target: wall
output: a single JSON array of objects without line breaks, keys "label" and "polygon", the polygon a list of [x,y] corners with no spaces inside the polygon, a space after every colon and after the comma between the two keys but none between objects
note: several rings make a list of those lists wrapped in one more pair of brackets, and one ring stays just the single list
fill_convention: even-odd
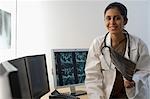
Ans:
[{"label": "wall", "polygon": [[[148,7],[148,13],[147,11],[148,15],[148,27],[147,38],[149,38],[150,36],[150,27],[149,29],[150,25],[150,17],[149,19],[150,15],[150,7]],[[149,53],[150,51],[150,39],[148,39],[147,42],[147,44],[149,48]],[[150,5],[150,1],[148,1],[148,5]]]},{"label": "wall", "polygon": [[[28,54],[34,50],[39,50],[55,48],[71,48],[88,47],[90,42],[95,36],[99,34],[100,28],[100,22],[102,22],[102,18],[98,18],[101,17],[100,14],[96,14],[102,11],[98,8],[98,6],[100,4],[96,4],[97,2],[90,4],[90,2],[69,2],[65,1],[59,2],[50,2],[46,1],[44,2],[23,2],[18,5],[18,13],[20,12],[20,14],[18,14],[18,21],[22,25],[18,25],[18,32],[22,33],[18,35],[18,39],[19,39],[17,51],[19,55],[21,54],[25,54],[24,50],[25,52],[26,50]],[[30,44],[30,46],[28,41],[33,41]],[[97,7],[93,7],[96,5]]]},{"label": "wall", "polygon": [[[98,0],[85,0],[77,1],[79,0],[66,1],[62,0],[58,1],[43,0],[33,1],[35,0],[29,1],[22,0],[20,1],[18,0],[17,13],[17,50],[16,48],[17,53],[17,57],[21,57],[21,56],[38,54],[42,53],[46,53],[48,58],[47,59],[48,65],[49,75],[51,82],[51,87],[53,87],[52,79],[52,75],[51,68],[52,70],[51,59],[51,49],[56,48],[88,48],[91,42],[95,37],[106,33],[106,32],[103,21],[103,14],[104,8],[112,1]],[[133,34],[139,37],[145,41],[149,48],[150,50],[150,44],[149,46],[150,41],[148,36],[150,31],[148,28],[150,25],[150,21],[148,16],[150,16],[149,9],[150,7],[148,6],[150,3],[148,0],[134,0],[128,1],[118,0],[122,2],[127,6],[128,10],[128,15],[129,21],[126,27],[129,33]]]}]

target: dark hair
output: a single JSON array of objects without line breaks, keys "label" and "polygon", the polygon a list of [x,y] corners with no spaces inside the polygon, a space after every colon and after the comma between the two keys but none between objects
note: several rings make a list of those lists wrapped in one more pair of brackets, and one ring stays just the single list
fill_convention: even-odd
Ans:
[{"label": "dark hair", "polygon": [[107,11],[108,10],[112,8],[117,8],[123,17],[126,22],[127,20],[127,10],[126,6],[121,3],[117,2],[114,2],[110,4],[105,8],[104,15],[105,15]]}]

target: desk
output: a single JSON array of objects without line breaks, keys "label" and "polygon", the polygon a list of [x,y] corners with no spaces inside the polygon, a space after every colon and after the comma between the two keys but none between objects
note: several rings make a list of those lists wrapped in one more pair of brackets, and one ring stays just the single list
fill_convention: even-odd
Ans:
[{"label": "desk", "polygon": [[[61,88],[57,90],[61,93],[64,93],[69,92],[70,89],[68,88]],[[49,99],[49,95],[50,96],[52,91],[49,92],[42,97],[40,98],[43,99]],[[88,99],[87,95],[83,95],[79,96],[76,97],[79,97],[81,99]],[[85,90],[85,88],[83,87],[80,87],[76,88],[76,90]]]}]

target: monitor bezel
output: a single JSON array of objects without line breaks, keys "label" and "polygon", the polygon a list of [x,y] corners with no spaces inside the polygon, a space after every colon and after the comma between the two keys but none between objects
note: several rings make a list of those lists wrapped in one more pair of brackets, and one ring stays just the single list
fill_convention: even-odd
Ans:
[{"label": "monitor bezel", "polygon": [[75,49],[71,48],[63,48],[61,49],[53,49],[51,50],[52,64],[52,72],[53,76],[54,86],[55,89],[64,88],[75,86],[83,86],[84,84],[85,83],[72,84],[60,86],[61,85],[57,85],[57,79],[56,70],[55,57],[54,53],[57,52],[74,52],[83,51],[87,51],[87,53],[89,49],[87,48],[73,48]]}]

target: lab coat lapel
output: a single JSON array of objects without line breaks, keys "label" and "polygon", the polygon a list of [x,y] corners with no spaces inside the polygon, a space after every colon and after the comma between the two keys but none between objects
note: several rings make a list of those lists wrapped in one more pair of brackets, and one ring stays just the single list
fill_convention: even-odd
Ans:
[{"label": "lab coat lapel", "polygon": [[110,47],[111,47],[111,42],[110,33],[108,33],[108,35],[106,37],[106,45]]},{"label": "lab coat lapel", "polygon": [[[129,59],[128,51],[131,49],[128,49],[130,45],[129,44],[129,38],[126,33],[126,36],[127,40],[125,53],[124,57],[128,59]],[[129,52],[129,54],[130,54],[130,53]]]}]

